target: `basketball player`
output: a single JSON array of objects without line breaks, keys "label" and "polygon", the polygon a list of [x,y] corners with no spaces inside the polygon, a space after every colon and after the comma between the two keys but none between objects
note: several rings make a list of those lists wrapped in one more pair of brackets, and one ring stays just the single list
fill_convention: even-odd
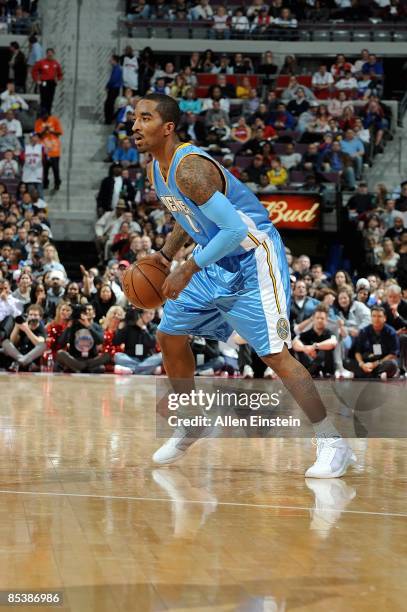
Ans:
[{"label": "basketball player", "polygon": [[[324,478],[341,477],[355,460],[351,449],[330,421],[310,374],[289,352],[291,345],[289,321],[290,282],[284,247],[279,234],[269,219],[266,210],[251,191],[200,148],[188,143],[180,143],[176,133],[181,114],[177,102],[166,94],[148,94],[139,101],[135,111],[134,138],[139,153],[152,153],[153,161],[148,170],[158,197],[175,217],[176,225],[161,251],[154,256],[169,267],[174,256],[190,236],[197,245],[190,260],[170,273],[163,285],[164,295],[168,298],[157,334],[169,379],[193,379],[195,364],[188,338],[189,334],[226,341],[234,329],[249,342],[268,367],[272,368],[312,422],[317,441],[317,459],[306,472],[306,477]],[[154,454],[153,459],[157,464],[168,464],[180,458],[197,439],[177,432]]]}]

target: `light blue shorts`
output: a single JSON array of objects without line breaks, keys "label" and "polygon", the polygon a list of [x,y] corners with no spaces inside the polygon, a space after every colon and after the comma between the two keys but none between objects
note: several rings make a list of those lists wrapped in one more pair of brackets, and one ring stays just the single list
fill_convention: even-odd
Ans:
[{"label": "light blue shorts", "polygon": [[158,329],[168,335],[194,335],[226,341],[234,330],[248,342],[260,356],[281,352],[285,343],[290,349],[291,343],[289,320],[290,296],[290,277],[284,248],[279,233],[275,231],[272,238],[267,238],[260,246],[242,255],[228,258],[227,269],[217,264],[210,265],[194,275],[188,285],[180,294],[176,300],[168,300],[164,308],[163,317]]}]

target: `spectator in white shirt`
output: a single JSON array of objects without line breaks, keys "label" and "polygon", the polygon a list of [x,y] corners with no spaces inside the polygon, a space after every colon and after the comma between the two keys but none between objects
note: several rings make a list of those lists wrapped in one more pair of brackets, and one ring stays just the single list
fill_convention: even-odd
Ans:
[{"label": "spectator in white shirt", "polygon": [[285,148],[285,152],[282,156],[281,154],[280,157],[282,164],[288,171],[299,166],[302,160],[301,154],[295,152],[295,147],[293,143],[287,143]]},{"label": "spectator in white shirt", "polygon": [[275,19],[273,25],[286,28],[297,28],[298,22],[296,18],[292,16],[291,12],[289,8],[283,8],[281,11],[280,16]]},{"label": "spectator in white shirt", "polygon": [[14,179],[18,177],[20,171],[17,161],[13,159],[13,150],[7,150],[4,155],[4,158],[0,162],[0,178],[5,179],[9,178]]},{"label": "spectator in white shirt", "polygon": [[15,135],[18,139],[22,137],[22,126],[19,120],[15,118],[15,114],[12,110],[8,110],[5,114],[5,118],[0,121],[0,125],[5,125],[7,128],[7,134]]},{"label": "spectator in white shirt", "polygon": [[327,69],[327,65],[320,65],[318,71],[313,75],[312,80],[312,87],[317,91],[322,91],[331,89],[334,83],[334,79],[331,73]]},{"label": "spectator in white shirt", "polygon": [[8,281],[0,278],[0,346],[4,340],[9,337],[14,326],[14,318],[22,313],[23,304],[11,295],[10,285]]},{"label": "spectator in white shirt", "polygon": [[1,101],[1,109],[5,112],[9,110],[28,110],[28,105],[24,99],[15,91],[15,86],[14,81],[11,80],[7,82],[7,87],[5,91],[1,93],[0,97]]},{"label": "spectator in white shirt", "polygon": [[369,59],[369,50],[364,48],[361,52],[360,59],[356,60],[354,64],[354,72],[355,72],[357,76],[362,74],[362,69],[363,65],[367,63]]},{"label": "spectator in white shirt", "polygon": [[231,27],[232,31],[239,32],[248,32],[250,29],[250,24],[248,18],[244,14],[242,8],[237,8],[235,11],[231,21]]},{"label": "spectator in white shirt", "polygon": [[340,79],[336,84],[336,88],[339,90],[346,90],[344,91],[352,90],[356,90],[358,86],[358,84],[356,78],[351,75],[353,74],[349,71],[345,71],[345,76]]},{"label": "spectator in white shirt", "polygon": [[229,17],[225,7],[221,5],[217,7],[216,12],[213,18],[213,24],[212,29],[210,33],[212,37],[230,39]]},{"label": "spectator in white shirt", "polygon": [[202,19],[205,20],[209,20],[213,18],[213,10],[209,3],[209,0],[200,0],[197,5],[190,9],[189,15],[192,20],[198,20]]}]

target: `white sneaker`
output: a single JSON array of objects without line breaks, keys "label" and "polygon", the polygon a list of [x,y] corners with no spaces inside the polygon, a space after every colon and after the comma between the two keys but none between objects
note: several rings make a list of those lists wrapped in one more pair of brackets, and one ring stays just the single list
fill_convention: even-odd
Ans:
[{"label": "white sneaker", "polygon": [[114,367],[114,373],[117,374],[124,375],[128,375],[133,373],[132,369],[124,366],[118,365],[116,364]]},{"label": "white sneaker", "polygon": [[247,365],[245,365],[243,369],[242,377],[247,379],[250,378],[250,379],[254,378],[254,372],[251,366]]},{"label": "white sneaker", "polygon": [[152,459],[155,463],[161,465],[170,464],[181,458],[194,443],[195,443],[202,438],[189,436],[184,430],[179,429],[174,431],[174,433],[153,455]]},{"label": "white sneaker", "polygon": [[354,373],[344,368],[338,368],[335,372],[335,378],[338,379],[342,378],[345,379],[350,379],[354,378]]},{"label": "white sneaker", "polygon": [[387,374],[386,372],[382,372],[380,375],[380,379],[383,381],[386,381],[387,379]]},{"label": "white sneaker", "polygon": [[197,372],[197,375],[200,376],[214,376],[214,372],[215,373],[213,368],[208,368],[206,369],[202,369]]},{"label": "white sneaker", "polygon": [[265,379],[271,379],[276,378],[276,375],[272,368],[268,367],[264,370],[263,377]]},{"label": "white sneaker", "polygon": [[350,447],[344,439],[340,438],[334,438],[316,437],[317,457],[315,463],[306,471],[305,476],[308,478],[336,478],[345,474],[349,465],[356,463],[356,457]]}]

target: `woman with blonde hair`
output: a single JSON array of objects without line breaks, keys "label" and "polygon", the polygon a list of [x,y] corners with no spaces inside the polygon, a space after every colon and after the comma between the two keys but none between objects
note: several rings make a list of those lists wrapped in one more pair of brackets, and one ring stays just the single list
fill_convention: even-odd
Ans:
[{"label": "woman with blonde hair", "polygon": [[72,314],[72,307],[70,303],[64,301],[60,301],[56,308],[55,318],[46,326],[47,334],[47,347],[49,352],[51,352],[54,359],[59,348],[58,343],[59,338],[67,327]]},{"label": "woman with blonde hair", "polygon": [[111,358],[112,363],[115,354],[124,350],[124,345],[115,345],[113,342],[116,333],[121,326],[125,318],[125,311],[121,306],[115,305],[108,310],[102,324],[104,335],[104,339],[102,349],[102,353],[108,353]]}]

